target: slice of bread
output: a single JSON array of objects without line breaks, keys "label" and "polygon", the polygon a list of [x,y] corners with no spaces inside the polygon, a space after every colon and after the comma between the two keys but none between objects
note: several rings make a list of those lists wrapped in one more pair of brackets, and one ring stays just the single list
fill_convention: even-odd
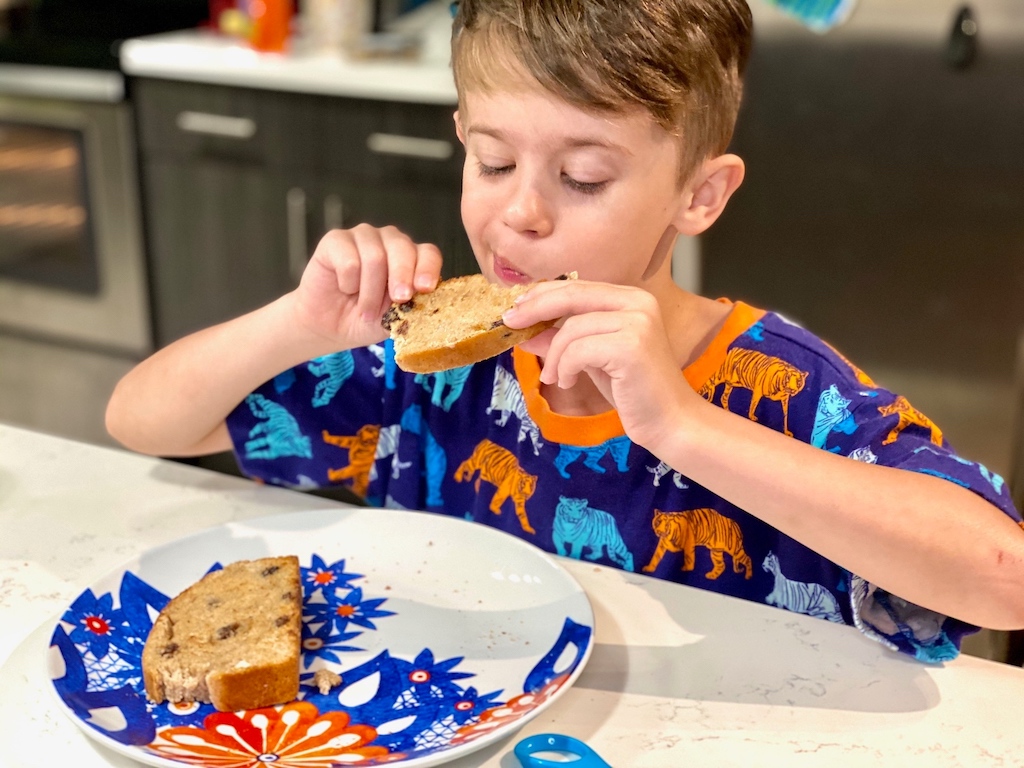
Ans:
[{"label": "slice of bread", "polygon": [[[554,324],[554,320],[541,322],[522,329],[511,329],[502,322],[502,313],[512,306],[515,298],[528,290],[534,284],[525,284],[508,287],[489,283],[481,273],[444,280],[430,293],[418,294],[408,301],[392,304],[381,321],[394,342],[395,362],[403,371],[415,373],[433,373],[474,363],[490,358],[537,335]],[[573,272],[555,279],[575,279],[577,275]]]},{"label": "slice of bread", "polygon": [[141,655],[146,694],[155,702],[208,702],[221,711],[252,709],[293,701],[298,695],[301,634],[302,590],[298,560],[294,555],[235,562],[209,573],[170,601],[156,618]]}]

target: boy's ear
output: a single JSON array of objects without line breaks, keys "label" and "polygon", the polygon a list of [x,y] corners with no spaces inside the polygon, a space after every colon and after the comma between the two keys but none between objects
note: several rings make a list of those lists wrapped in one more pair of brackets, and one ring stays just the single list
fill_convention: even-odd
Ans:
[{"label": "boy's ear", "polygon": [[731,196],[741,184],[744,177],[745,167],[741,158],[732,154],[724,154],[705,161],[699,168],[687,186],[683,203],[676,217],[674,225],[679,232],[686,235],[698,235],[710,227],[721,214]]},{"label": "boy's ear", "polygon": [[453,115],[453,118],[455,123],[456,133],[458,138],[463,145],[465,145],[465,138],[462,127],[460,118],[460,114],[458,110],[456,110]]}]

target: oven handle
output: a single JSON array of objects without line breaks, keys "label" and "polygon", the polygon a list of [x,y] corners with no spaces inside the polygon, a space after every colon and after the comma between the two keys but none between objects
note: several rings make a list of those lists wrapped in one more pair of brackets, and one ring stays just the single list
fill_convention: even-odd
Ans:
[{"label": "oven handle", "polygon": [[306,195],[303,189],[295,187],[288,190],[286,197],[288,261],[290,275],[296,284],[300,281],[309,259],[306,229]]},{"label": "oven handle", "polygon": [[257,128],[256,122],[249,118],[228,116],[211,113],[191,111],[182,111],[177,115],[176,122],[177,127],[184,132],[201,134],[243,140],[251,139],[255,135]]}]

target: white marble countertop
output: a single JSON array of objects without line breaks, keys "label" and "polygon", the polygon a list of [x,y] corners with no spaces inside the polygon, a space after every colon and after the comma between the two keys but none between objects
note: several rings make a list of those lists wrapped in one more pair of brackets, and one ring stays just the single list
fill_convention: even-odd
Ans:
[{"label": "white marble countertop", "polygon": [[208,30],[186,30],[126,40],[119,50],[122,70],[130,75],[274,90],[432,104],[455,105],[457,98],[450,62],[451,17],[446,3],[437,3],[420,10],[419,36],[422,41],[419,56],[410,60],[352,59],[338,53],[311,50],[300,36],[293,40],[289,51],[280,54],[257,52],[241,40]]},{"label": "white marble countertop", "polygon": [[[727,766],[939,766],[1019,765],[1024,751],[1020,704],[1024,699],[1024,670],[968,656],[934,668],[895,655],[844,626],[574,560],[559,560],[588,593],[596,614],[596,644],[590,662],[573,688],[514,736],[450,764],[454,767],[516,768],[511,746],[526,734],[553,731],[584,739],[613,766],[636,768],[688,765]],[[14,768],[72,764],[79,767],[137,765],[89,739],[59,710],[44,671],[45,650],[57,617],[84,588],[125,561],[154,546],[223,522],[295,510],[331,507],[333,502],[177,464],[0,425],[0,692],[0,764]]]}]

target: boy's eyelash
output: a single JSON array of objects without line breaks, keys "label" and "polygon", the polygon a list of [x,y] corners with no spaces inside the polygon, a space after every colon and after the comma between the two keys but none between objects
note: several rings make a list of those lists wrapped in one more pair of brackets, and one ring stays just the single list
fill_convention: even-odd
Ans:
[{"label": "boy's eyelash", "polygon": [[[607,185],[607,181],[597,182],[582,182],[577,180],[566,174],[562,174],[562,178],[568,187],[579,193],[592,195],[598,193]],[[477,160],[479,172],[481,176],[497,176],[506,174],[514,170],[515,165],[497,166],[491,166]]]},{"label": "boy's eyelash", "polygon": [[607,181],[597,182],[581,182],[563,173],[562,177],[566,184],[572,189],[583,194],[593,195],[598,193],[607,185]]},{"label": "boy's eyelash", "polygon": [[478,161],[478,168],[481,176],[495,176],[507,173],[514,169],[515,165],[508,165],[499,167],[487,165],[482,162]]}]

